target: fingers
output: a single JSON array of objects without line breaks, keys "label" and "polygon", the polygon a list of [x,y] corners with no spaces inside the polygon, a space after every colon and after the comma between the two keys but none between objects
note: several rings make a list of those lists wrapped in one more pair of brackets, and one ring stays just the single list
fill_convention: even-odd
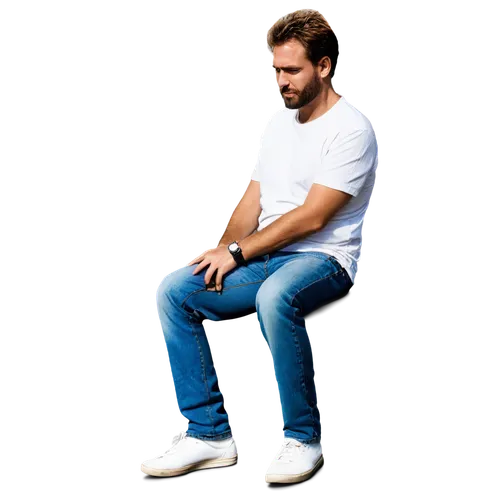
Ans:
[{"label": "fingers", "polygon": [[[218,291],[222,291],[222,283],[223,273],[219,272],[216,277],[215,282],[215,290]],[[220,272],[220,269],[219,270]]]},{"label": "fingers", "polygon": [[215,281],[215,288],[217,291],[221,291],[222,289],[222,283],[223,273],[219,267],[218,272]]},{"label": "fingers", "polygon": [[[216,273],[221,269],[216,267],[212,261],[211,263],[211,258],[212,254],[208,255],[210,250],[203,253],[199,256],[191,261],[188,265],[189,266],[199,262],[199,266],[198,264],[192,272],[193,276],[198,273],[207,266],[209,266],[205,273],[204,279],[206,290],[214,290],[220,292],[222,291],[222,278],[224,273],[222,272]],[[213,259],[214,261],[219,262],[217,265],[220,265],[220,259]]]},{"label": "fingers", "polygon": [[204,256],[207,252],[208,251],[206,251],[201,254],[201,255],[197,257],[187,264],[189,266],[200,261]]},{"label": "fingers", "polygon": [[207,287],[211,287],[215,286],[215,282],[217,271],[217,269],[213,267],[215,266],[210,266],[207,270],[205,274],[204,280],[206,288]]},{"label": "fingers", "polygon": [[201,257],[197,257],[187,264],[187,266],[190,266],[200,261],[201,259]]},{"label": "fingers", "polygon": [[214,290],[220,292],[222,289],[222,277],[223,273],[220,270],[220,268],[215,269],[215,271],[211,274],[211,267],[206,272],[204,280],[206,285],[206,289],[211,291]]},{"label": "fingers", "polygon": [[[193,270],[192,274],[194,275],[196,274],[207,266],[211,262],[205,262],[204,258],[197,267]],[[196,259],[195,259],[194,263],[198,260]]]}]

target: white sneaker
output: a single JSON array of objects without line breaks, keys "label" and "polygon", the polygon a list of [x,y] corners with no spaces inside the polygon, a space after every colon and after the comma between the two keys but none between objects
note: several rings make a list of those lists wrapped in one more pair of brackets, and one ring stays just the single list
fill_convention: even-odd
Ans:
[{"label": "white sneaker", "polygon": [[265,480],[269,483],[294,483],[304,481],[310,478],[323,465],[324,461],[322,453],[321,443],[316,443],[304,444],[293,438],[285,438],[280,450],[273,460],[266,473]]},{"label": "white sneaker", "polygon": [[233,437],[221,440],[202,440],[186,435],[186,432],[181,432],[174,437],[172,441],[172,447],[159,457],[148,460],[142,463],[141,470],[146,474],[154,476],[175,476],[202,469],[229,466],[237,463],[237,450]]}]

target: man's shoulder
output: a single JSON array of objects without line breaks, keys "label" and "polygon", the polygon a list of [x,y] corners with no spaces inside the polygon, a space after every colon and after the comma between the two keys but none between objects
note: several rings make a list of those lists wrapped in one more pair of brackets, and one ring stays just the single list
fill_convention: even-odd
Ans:
[{"label": "man's shoulder", "polygon": [[290,120],[291,117],[290,113],[296,110],[290,110],[286,108],[280,108],[274,111],[269,117],[265,126],[263,134],[267,135],[274,132],[272,131],[283,131],[283,124]]},{"label": "man's shoulder", "polygon": [[272,113],[268,123],[279,123],[290,119],[296,111],[297,110],[285,108],[280,108]]},{"label": "man's shoulder", "polygon": [[358,131],[366,130],[370,132],[370,134],[374,134],[373,128],[371,122],[364,114],[351,104],[344,100],[342,111],[341,119],[337,122],[339,130],[343,133],[352,133]]}]

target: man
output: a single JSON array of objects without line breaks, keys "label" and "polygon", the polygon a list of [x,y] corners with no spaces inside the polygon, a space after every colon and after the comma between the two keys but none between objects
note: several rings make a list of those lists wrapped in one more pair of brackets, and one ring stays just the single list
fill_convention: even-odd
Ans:
[{"label": "man", "polygon": [[215,321],[239,317],[256,312],[264,336],[272,353],[284,421],[284,442],[267,471],[266,482],[288,483],[308,480],[323,464],[320,418],[315,390],[312,353],[303,317],[320,306],[346,295],[353,285],[360,253],[362,224],[374,184],[378,160],[376,138],[369,120],[333,89],[331,82],[338,56],[337,39],[325,19],[315,10],[299,10],[278,20],[268,33],[268,44],[272,53],[277,82],[286,107],[272,117],[263,135],[258,159],[246,192],[237,207],[217,248],[205,251],[186,266],[166,276],[158,290],[158,311],[166,343],[180,412],[189,420],[188,430],[176,435],[169,450],[164,455],[142,463],[142,472],[157,476],[173,476],[200,469],[231,465],[237,463],[237,452],[202,322],[206,318]]}]

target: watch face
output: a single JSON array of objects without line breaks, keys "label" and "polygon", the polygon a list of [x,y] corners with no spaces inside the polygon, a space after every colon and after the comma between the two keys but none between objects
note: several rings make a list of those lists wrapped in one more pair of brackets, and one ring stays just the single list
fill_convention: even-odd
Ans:
[{"label": "watch face", "polygon": [[230,250],[232,251],[236,251],[238,247],[239,246],[235,243],[231,243],[229,247]]}]

